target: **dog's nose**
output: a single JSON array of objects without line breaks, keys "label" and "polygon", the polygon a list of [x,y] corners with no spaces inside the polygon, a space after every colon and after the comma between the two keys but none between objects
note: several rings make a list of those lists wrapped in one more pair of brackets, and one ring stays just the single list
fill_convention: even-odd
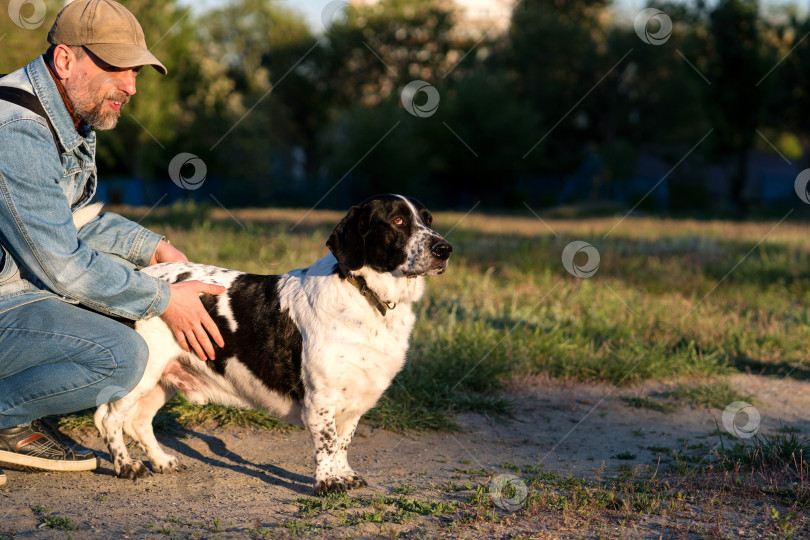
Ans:
[{"label": "dog's nose", "polygon": [[449,258],[452,251],[452,247],[449,243],[445,242],[440,242],[433,246],[431,250],[432,254],[436,257],[443,260]]}]

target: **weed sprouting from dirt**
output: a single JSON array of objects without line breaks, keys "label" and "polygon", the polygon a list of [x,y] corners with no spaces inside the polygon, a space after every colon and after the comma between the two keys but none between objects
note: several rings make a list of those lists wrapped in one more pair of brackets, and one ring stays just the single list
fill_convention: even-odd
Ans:
[{"label": "weed sprouting from dirt", "polygon": [[49,509],[43,506],[36,506],[31,509],[41,520],[41,527],[42,527],[67,531],[73,531],[77,530],[77,526],[73,522],[71,518],[51,514]]},{"label": "weed sprouting from dirt", "polygon": [[775,495],[784,501],[790,502],[798,508],[810,508],[810,463],[807,458],[810,454],[810,439],[792,430],[779,430],[771,435],[759,434],[747,440],[724,441],[721,434],[721,447],[716,451],[718,467],[735,472],[738,478],[743,478],[761,487],[764,492]]}]

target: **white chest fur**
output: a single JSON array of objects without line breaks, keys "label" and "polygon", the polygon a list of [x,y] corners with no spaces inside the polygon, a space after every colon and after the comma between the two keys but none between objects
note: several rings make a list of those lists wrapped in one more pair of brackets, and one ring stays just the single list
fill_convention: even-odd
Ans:
[{"label": "white chest fur", "polygon": [[391,276],[369,284],[382,299],[397,305],[383,316],[352,286],[333,272],[335,261],[333,257],[327,256],[308,269],[290,272],[280,284],[282,307],[286,307],[302,334],[303,340],[302,377],[308,392],[336,392],[343,412],[363,413],[374,405],[404,364],[415,319],[410,305],[425,291],[422,278],[399,278]]}]

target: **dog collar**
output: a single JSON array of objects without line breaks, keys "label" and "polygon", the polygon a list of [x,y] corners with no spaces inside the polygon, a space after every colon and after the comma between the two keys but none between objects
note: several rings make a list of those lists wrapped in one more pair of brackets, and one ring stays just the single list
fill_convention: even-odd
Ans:
[{"label": "dog collar", "polygon": [[357,276],[350,273],[338,265],[339,272],[344,279],[356,288],[372,307],[379,311],[384,318],[388,310],[396,308],[396,303],[383,301],[376,293],[369,288],[365,279],[361,276]]}]

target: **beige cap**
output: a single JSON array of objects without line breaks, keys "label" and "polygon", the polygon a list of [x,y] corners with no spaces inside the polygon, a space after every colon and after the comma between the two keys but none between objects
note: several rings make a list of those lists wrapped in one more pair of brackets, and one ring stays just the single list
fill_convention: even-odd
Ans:
[{"label": "beige cap", "polygon": [[61,44],[73,46],[83,46],[109,65],[122,68],[150,65],[154,66],[156,70],[165,75],[168,71],[147,48],[142,28],[133,14],[121,5],[111,0],[77,0],[65,6],[58,15],[48,35],[48,42],[52,44]]}]

